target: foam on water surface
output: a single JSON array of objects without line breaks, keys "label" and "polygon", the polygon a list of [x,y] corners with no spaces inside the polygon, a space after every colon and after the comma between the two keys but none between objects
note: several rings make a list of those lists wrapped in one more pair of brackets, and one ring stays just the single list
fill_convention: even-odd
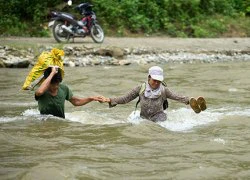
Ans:
[{"label": "foam on water surface", "polygon": [[[194,112],[187,108],[183,108],[172,110],[167,112],[168,116],[167,121],[161,122],[156,122],[161,126],[171,131],[183,132],[190,131],[195,128],[198,127],[206,126],[212,123],[219,121],[224,118],[228,116],[245,116],[250,117],[250,109],[235,108],[229,107],[230,108],[209,109],[198,114],[194,113]],[[101,113],[85,111],[78,111],[67,113],[65,114],[66,118],[65,118],[66,121],[82,123],[83,124],[96,124],[98,125],[113,124],[130,123],[136,125],[141,123],[147,120],[140,118],[140,111],[132,111],[126,120],[118,117],[120,116],[114,117],[110,117],[110,115],[106,113]],[[51,115],[40,115],[38,109],[27,109],[19,116],[12,117],[4,116],[0,116],[0,123],[4,123],[28,119],[32,117],[37,120],[46,120],[52,117],[60,120],[64,120],[64,119],[55,117]]]},{"label": "foam on water surface", "polygon": [[[159,125],[171,131],[176,131],[181,132],[190,131],[196,127],[199,127],[208,125],[214,122],[216,122],[228,116],[250,116],[250,109],[233,108],[227,109],[221,109],[207,110],[197,114],[189,109],[185,108],[179,108],[181,109],[172,110],[168,112],[167,111],[168,116],[168,120],[167,120],[163,122],[158,122]],[[134,111],[128,116],[128,121],[133,124],[140,124],[143,120],[140,116],[140,112],[138,111]]]}]

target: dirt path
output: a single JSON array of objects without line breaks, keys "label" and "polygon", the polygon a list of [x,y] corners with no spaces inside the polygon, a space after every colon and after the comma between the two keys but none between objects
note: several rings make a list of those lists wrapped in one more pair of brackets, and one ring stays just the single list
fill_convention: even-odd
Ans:
[{"label": "dirt path", "polygon": [[[97,47],[101,47],[114,46],[124,48],[126,47],[131,48],[133,47],[138,48],[142,48],[157,49],[173,51],[180,50],[196,52],[201,51],[222,51],[226,50],[229,51],[231,50],[250,51],[250,38],[217,38],[211,39],[189,38],[179,38],[157,37],[152,37],[130,38],[125,37],[121,38],[111,37],[106,37],[102,44],[97,44],[93,42],[91,38],[88,37],[83,39],[81,38],[76,38],[74,43],[68,43],[64,46],[76,46]],[[52,38],[34,38],[12,37],[0,37],[0,45],[9,45],[13,44],[23,46],[46,45],[46,46],[50,45],[53,46],[58,45],[55,40],[51,37]]]}]

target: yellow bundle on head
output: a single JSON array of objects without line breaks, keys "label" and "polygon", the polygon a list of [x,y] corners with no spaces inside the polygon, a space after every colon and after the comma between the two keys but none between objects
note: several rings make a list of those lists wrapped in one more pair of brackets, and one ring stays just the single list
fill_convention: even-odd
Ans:
[{"label": "yellow bundle on head", "polygon": [[27,76],[22,88],[24,90],[29,90],[33,89],[36,85],[40,83],[44,80],[43,78],[43,74],[46,69],[51,66],[58,66],[62,71],[62,79],[64,76],[64,68],[63,63],[62,56],[64,56],[64,51],[56,48],[54,48],[50,51],[52,52],[42,52],[38,59],[37,63],[36,63]]}]

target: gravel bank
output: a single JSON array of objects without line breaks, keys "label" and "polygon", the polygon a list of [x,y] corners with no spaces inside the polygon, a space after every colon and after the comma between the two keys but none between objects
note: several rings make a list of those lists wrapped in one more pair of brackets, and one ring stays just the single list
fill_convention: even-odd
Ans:
[{"label": "gravel bank", "polygon": [[[11,65],[24,61],[33,64],[36,60],[37,55],[32,48],[36,47],[39,51],[38,53],[45,50],[48,50],[53,47],[63,47],[66,53],[65,58],[65,66],[77,66],[109,65],[127,65],[135,63],[140,64],[145,64],[154,62],[158,63],[179,62],[184,63],[200,61],[201,62],[234,61],[250,61],[250,38],[219,38],[213,39],[185,38],[187,39],[179,38],[155,37],[131,38],[122,38],[106,37],[103,44],[97,44],[93,42],[91,38],[76,38],[74,44],[73,42],[61,45],[57,44],[53,38],[34,38],[12,37],[2,37],[0,40],[0,63],[4,67],[17,67],[17,65]],[[20,48],[26,49],[27,53],[23,49],[21,55],[11,48],[12,46]]]}]

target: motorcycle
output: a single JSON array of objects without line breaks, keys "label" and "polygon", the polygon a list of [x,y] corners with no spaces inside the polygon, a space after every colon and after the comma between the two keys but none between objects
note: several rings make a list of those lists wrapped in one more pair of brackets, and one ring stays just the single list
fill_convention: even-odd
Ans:
[{"label": "motorcycle", "polygon": [[[104,40],[104,32],[100,25],[98,24],[95,12],[93,11],[92,10],[93,5],[89,3],[81,3],[75,7],[75,11],[76,10],[83,16],[81,20],[76,20],[74,16],[69,13],[52,11],[51,14],[52,17],[50,22],[48,26],[52,29],[54,39],[58,42],[61,43],[65,43],[69,41],[72,37],[74,43],[74,38],[77,37],[83,37],[83,38],[89,35],[95,43],[102,43]],[[68,5],[71,5],[72,1],[68,1]]]}]

